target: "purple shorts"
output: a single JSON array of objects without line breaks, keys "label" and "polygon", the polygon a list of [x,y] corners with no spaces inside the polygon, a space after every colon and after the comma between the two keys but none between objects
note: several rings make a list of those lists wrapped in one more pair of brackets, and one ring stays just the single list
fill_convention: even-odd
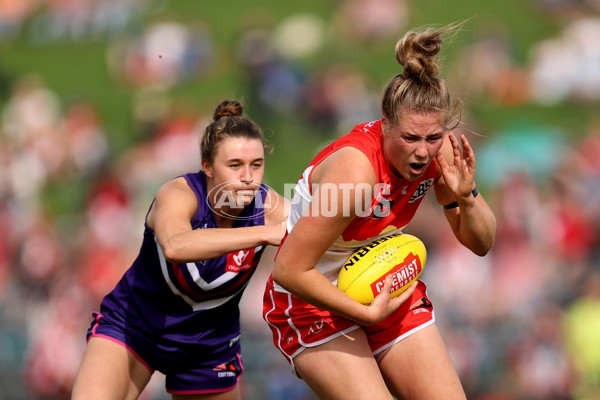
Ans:
[{"label": "purple shorts", "polygon": [[201,348],[196,348],[187,344],[179,346],[174,343],[165,344],[150,340],[148,336],[128,327],[112,323],[98,313],[91,313],[94,320],[88,329],[87,340],[93,337],[99,337],[111,340],[127,348],[142,363],[152,372],[158,370],[166,376],[166,392],[181,395],[205,394],[225,392],[235,388],[243,371],[243,365],[241,360],[239,338],[229,341],[229,350],[225,353],[221,351],[218,355],[214,355]]}]

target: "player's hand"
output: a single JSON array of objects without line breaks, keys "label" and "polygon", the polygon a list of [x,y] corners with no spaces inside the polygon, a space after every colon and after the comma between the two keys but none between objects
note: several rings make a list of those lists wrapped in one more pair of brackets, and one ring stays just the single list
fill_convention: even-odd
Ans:
[{"label": "player's hand", "polygon": [[390,298],[390,290],[392,286],[392,278],[389,274],[384,281],[384,285],[381,291],[374,299],[369,306],[369,313],[368,320],[363,322],[363,325],[370,325],[378,323],[397,310],[406,300],[410,298],[418,283],[416,281],[402,293],[398,296],[394,298]]},{"label": "player's hand", "polygon": [[268,225],[264,226],[267,230],[266,241],[269,245],[279,246],[284,235],[286,231],[287,225],[286,220],[278,224]]},{"label": "player's hand", "polygon": [[459,203],[464,199],[468,199],[472,192],[476,166],[474,152],[464,134],[460,135],[462,147],[462,151],[454,134],[450,133],[449,137],[453,150],[453,165],[448,164],[440,151],[436,156],[437,161],[440,166],[444,181],[449,190],[453,193]]}]

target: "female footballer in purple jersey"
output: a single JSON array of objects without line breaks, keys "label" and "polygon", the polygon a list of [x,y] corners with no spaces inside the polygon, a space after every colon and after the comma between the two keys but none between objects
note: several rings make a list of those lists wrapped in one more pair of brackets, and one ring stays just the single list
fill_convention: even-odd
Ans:
[{"label": "female footballer in purple jersey", "polygon": [[240,398],[238,382],[243,369],[240,353],[240,327],[238,303],[266,245],[278,245],[285,230],[285,199],[263,184],[265,146],[261,130],[254,122],[242,116],[243,106],[236,101],[224,101],[216,107],[213,122],[208,125],[201,142],[202,171],[181,176],[166,183],[159,190],[146,216],[144,236],[139,255],[112,291],[105,297],[88,330],[88,344],[73,388],[72,400],[137,399],[150,379],[153,371],[160,370],[166,377],[166,389],[174,399],[207,399],[232,400]]}]

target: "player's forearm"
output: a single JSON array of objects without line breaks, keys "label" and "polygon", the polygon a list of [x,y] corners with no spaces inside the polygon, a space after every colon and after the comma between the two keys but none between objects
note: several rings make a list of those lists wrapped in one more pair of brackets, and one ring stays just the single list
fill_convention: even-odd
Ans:
[{"label": "player's forearm", "polygon": [[163,252],[167,260],[171,262],[192,262],[215,258],[238,250],[242,250],[268,244],[268,239],[271,227],[262,225],[253,227],[197,229],[177,235],[161,242],[159,241]]},{"label": "player's forearm", "polygon": [[494,243],[496,230],[496,220],[491,210],[485,204],[475,201],[468,204],[464,204],[460,206],[460,211],[457,228],[455,232],[459,241],[474,253],[480,256],[486,255],[489,251]]},{"label": "player's forearm", "polygon": [[372,323],[369,319],[369,312],[367,307],[357,302],[334,285],[323,275],[319,271],[312,269],[302,272],[294,272],[277,260],[273,272],[273,280],[281,286],[299,298],[315,306],[325,310],[330,311],[361,324],[368,325]]}]

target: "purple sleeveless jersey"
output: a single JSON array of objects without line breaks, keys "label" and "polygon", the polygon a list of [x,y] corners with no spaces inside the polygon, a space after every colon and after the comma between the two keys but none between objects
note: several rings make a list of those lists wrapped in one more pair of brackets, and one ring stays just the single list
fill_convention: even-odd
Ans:
[{"label": "purple sleeveless jersey", "polygon": [[[194,366],[215,367],[239,357],[240,320],[238,304],[244,290],[258,263],[263,250],[262,246],[233,253],[201,262],[176,264],[166,261],[152,230],[146,224],[143,241],[139,254],[117,285],[102,301],[99,314],[91,325],[87,334],[107,337],[122,343],[152,370],[157,369],[168,375],[170,366],[177,365],[179,369],[189,363]],[[198,209],[191,222],[193,229],[217,228],[213,214],[207,202],[205,173],[201,172],[183,175],[198,198]],[[236,219],[234,227],[264,225],[264,202],[268,189],[263,184],[254,200]]]}]

